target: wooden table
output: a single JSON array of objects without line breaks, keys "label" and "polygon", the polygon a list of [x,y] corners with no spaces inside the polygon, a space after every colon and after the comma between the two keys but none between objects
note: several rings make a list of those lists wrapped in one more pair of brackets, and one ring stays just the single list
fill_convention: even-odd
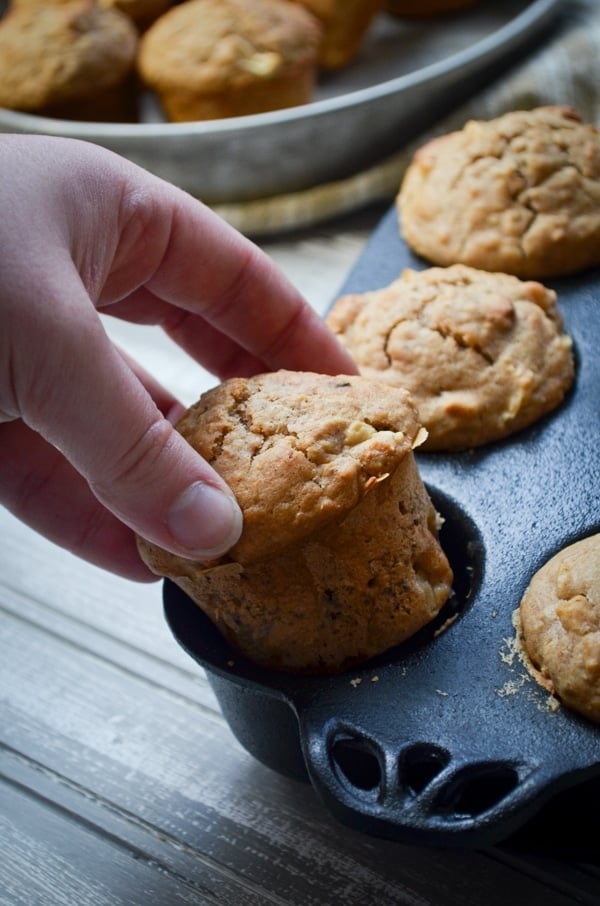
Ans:
[{"label": "wooden table", "polygon": [[[160,584],[137,585],[103,572],[58,549],[0,509],[0,903],[9,906],[92,906],[204,904],[219,906],[336,906],[340,904],[435,906],[565,906],[600,903],[600,866],[501,848],[478,851],[424,849],[372,838],[341,826],[322,806],[309,784],[285,778],[254,760],[233,738],[202,671],[178,648],[163,619]],[[374,208],[294,236],[261,243],[321,313],[326,310],[382,212]],[[111,334],[187,403],[213,381],[156,331],[108,322]]]}]

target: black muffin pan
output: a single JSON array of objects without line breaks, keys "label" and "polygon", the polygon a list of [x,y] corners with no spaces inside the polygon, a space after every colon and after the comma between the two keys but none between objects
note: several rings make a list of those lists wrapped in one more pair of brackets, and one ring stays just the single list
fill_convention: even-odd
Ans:
[{"label": "black muffin pan", "polygon": [[[168,580],[164,586],[165,613],[174,637],[205,670],[230,727],[246,750],[279,773],[309,779],[324,803],[342,822],[366,833],[412,843],[446,846],[480,846],[520,837],[544,815],[555,815],[557,833],[568,843],[569,830],[560,825],[566,812],[554,803],[574,803],[577,790],[600,793],[600,728],[563,707],[553,708],[548,693],[531,678],[514,650],[513,614],[534,572],[561,548],[600,530],[600,272],[592,271],[567,279],[544,281],[556,290],[565,327],[574,339],[577,372],[574,386],[560,408],[528,429],[500,443],[456,454],[416,452],[420,473],[445,521],[440,538],[455,571],[455,592],[436,622],[399,648],[334,678],[298,677],[257,668],[231,649],[196,605]],[[412,255],[401,239],[395,209],[388,211],[340,292],[361,292],[388,285],[407,266],[422,269],[428,265]]]}]

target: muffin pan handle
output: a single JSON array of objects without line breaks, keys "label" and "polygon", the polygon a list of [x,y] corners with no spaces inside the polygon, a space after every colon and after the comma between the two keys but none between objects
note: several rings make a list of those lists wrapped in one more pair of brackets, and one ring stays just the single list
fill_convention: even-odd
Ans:
[{"label": "muffin pan handle", "polygon": [[410,741],[393,746],[349,724],[330,720],[320,725],[306,719],[301,727],[306,765],[311,782],[331,812],[345,824],[378,836],[416,844],[441,845],[478,845],[494,843],[510,834],[539,808],[541,792],[549,788],[555,778],[543,763],[470,757],[463,752],[456,754],[436,742]]}]

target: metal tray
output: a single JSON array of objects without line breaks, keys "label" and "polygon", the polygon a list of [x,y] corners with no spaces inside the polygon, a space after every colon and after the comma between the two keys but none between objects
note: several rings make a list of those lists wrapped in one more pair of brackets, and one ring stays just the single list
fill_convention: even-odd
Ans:
[{"label": "metal tray", "polygon": [[[518,831],[557,796],[583,783],[600,782],[600,728],[562,707],[553,712],[548,695],[530,676],[514,653],[512,615],[534,572],[559,549],[600,529],[599,387],[600,383],[600,272],[549,282],[557,290],[561,312],[577,351],[576,385],[558,411],[504,442],[453,455],[416,453],[420,472],[446,522],[440,538],[456,572],[455,597],[436,622],[405,644],[358,669],[329,679],[294,677],[262,670],[248,663],[230,649],[198,607],[170,582],[164,584],[165,614],[177,641],[204,667],[232,730],[248,751],[279,772],[309,779],[327,807],[343,822],[365,832],[407,842],[451,846],[486,845],[504,840]],[[405,266],[424,268],[401,241],[395,209],[389,210],[340,292],[360,292],[388,285]],[[556,840],[568,844],[564,825],[558,822]],[[452,623],[440,633],[435,630],[449,617]]]},{"label": "metal tray", "polygon": [[[550,28],[563,4],[562,0],[482,0],[478,6],[463,13],[427,21],[399,21],[381,13],[369,34],[359,58],[339,73],[322,76],[314,103],[254,116],[170,125],[159,119],[151,102],[144,105],[141,124],[107,124],[76,122],[39,117],[0,108],[0,131],[53,134],[88,140],[107,147],[212,204],[244,201],[302,190],[352,175],[380,161],[438,119],[442,114],[481,87],[485,79],[497,74]],[[0,14],[7,5],[0,0]]]}]

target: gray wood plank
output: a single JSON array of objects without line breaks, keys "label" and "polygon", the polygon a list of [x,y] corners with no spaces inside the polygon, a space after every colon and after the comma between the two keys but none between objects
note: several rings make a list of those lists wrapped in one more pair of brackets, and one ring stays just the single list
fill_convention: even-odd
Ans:
[{"label": "gray wood plank", "polygon": [[128,645],[132,651],[144,652],[158,661],[173,664],[191,675],[199,676],[190,660],[173,641],[163,617],[160,583],[137,583],[125,580],[82,561],[38,535],[0,507],[0,536],[3,540],[0,546],[0,589],[4,588],[22,601],[29,599],[42,605],[46,611],[46,621],[60,620],[61,615],[69,617],[83,629],[88,626],[107,637]]},{"label": "gray wood plank", "polygon": [[[0,609],[24,623],[45,631],[69,643],[74,647],[117,666],[124,671],[143,677],[159,689],[170,690],[190,699],[198,706],[206,708],[213,720],[222,720],[219,706],[203,670],[178,648],[176,653],[181,655],[181,660],[173,654],[174,641],[163,619],[161,623],[161,636],[154,639],[153,650],[157,649],[160,642],[162,656],[151,654],[139,646],[139,640],[126,637],[118,630],[113,634],[106,628],[97,628],[92,621],[83,621],[80,616],[5,589]],[[115,613],[114,627],[121,627]]]},{"label": "gray wood plank", "polygon": [[[4,691],[0,714],[6,761],[18,761],[53,778],[56,803],[65,808],[64,789],[93,805],[93,826],[106,829],[108,814],[167,841],[170,849],[187,852],[185,873],[188,883],[203,885],[205,864],[285,903],[312,906],[339,903],[435,904],[439,906],[501,906],[510,890],[512,902],[526,902],[532,906],[564,906],[578,901],[481,853],[425,850],[374,840],[338,825],[324,810],[308,786],[285,779],[255,762],[240,748],[222,722],[207,719],[206,710],[139,677],[7,613],[1,623],[0,687]],[[83,806],[69,810],[80,814]]]},{"label": "gray wood plank", "polygon": [[[2,843],[2,858],[0,862],[0,905],[5,906],[118,906],[138,906],[142,903],[213,906],[222,903],[236,903],[236,898],[223,898],[219,884],[212,890],[177,874],[144,850],[124,845],[122,840],[84,821],[13,784],[0,781],[0,839]],[[266,901],[238,888],[234,896],[244,895],[246,902],[259,906]]]},{"label": "gray wood plank", "polygon": [[600,870],[598,866],[584,863],[574,864],[572,859],[551,858],[540,853],[528,853],[500,850],[493,850],[493,856],[505,862],[524,874],[541,880],[546,884],[551,877],[552,884],[556,890],[562,891],[572,896],[575,888],[577,892],[577,901],[592,906],[596,906],[600,901]]}]

